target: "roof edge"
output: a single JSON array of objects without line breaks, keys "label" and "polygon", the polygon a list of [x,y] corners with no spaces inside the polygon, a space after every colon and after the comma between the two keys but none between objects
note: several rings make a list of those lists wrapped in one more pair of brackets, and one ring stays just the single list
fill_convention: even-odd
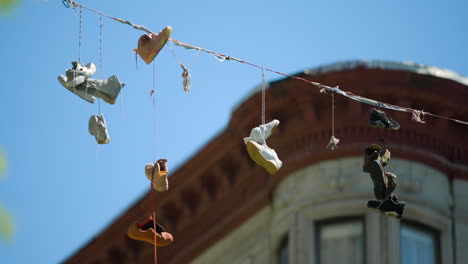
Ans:
[{"label": "roof edge", "polygon": [[313,76],[331,72],[356,69],[357,68],[377,69],[388,70],[392,70],[405,71],[442,78],[458,82],[464,85],[468,86],[468,78],[456,72],[446,69],[407,61],[399,62],[374,60],[353,60],[349,61],[346,61],[334,63],[310,69],[304,71],[304,74]]}]

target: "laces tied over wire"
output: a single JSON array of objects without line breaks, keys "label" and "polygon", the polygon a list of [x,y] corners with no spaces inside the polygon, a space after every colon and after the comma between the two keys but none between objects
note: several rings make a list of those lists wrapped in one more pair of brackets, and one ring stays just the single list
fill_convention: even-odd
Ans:
[{"label": "laces tied over wire", "polygon": [[[301,77],[291,75],[257,65],[231,56],[223,54],[190,44],[171,38],[167,40],[186,49],[196,49],[207,53],[214,56],[221,61],[229,60],[238,62],[258,68],[261,68],[271,72],[308,83],[325,91],[328,90],[328,91],[332,90],[341,95],[348,98],[362,103],[402,112],[411,113],[411,114],[415,113],[415,120],[418,122],[423,120],[417,116],[417,110],[405,107],[381,102],[345,91],[318,83]],[[135,29],[143,31],[147,33],[154,33],[141,25],[136,25],[130,21],[121,19],[116,17],[113,17],[75,2],[68,0],[62,0],[63,5],[68,8],[70,6],[83,8],[95,13],[100,14],[121,23],[129,25]],[[448,117],[426,112],[422,112],[422,114],[452,121],[464,125],[468,125],[468,122]]]},{"label": "laces tied over wire", "polygon": [[[424,118],[424,114],[425,114],[424,110],[419,111],[417,110],[412,110],[412,120],[416,121],[414,122],[422,123],[424,124],[425,123]],[[422,118],[421,116],[422,114]]]},{"label": "laces tied over wire", "polygon": [[200,49],[197,49],[197,52],[192,59],[192,60],[188,66],[185,66],[178,57],[173,50],[171,46],[169,46],[169,48],[171,52],[176,59],[182,70],[183,71],[181,75],[183,79],[183,86],[184,90],[186,93],[190,92],[191,82],[191,75],[189,71],[189,69],[200,52]]}]

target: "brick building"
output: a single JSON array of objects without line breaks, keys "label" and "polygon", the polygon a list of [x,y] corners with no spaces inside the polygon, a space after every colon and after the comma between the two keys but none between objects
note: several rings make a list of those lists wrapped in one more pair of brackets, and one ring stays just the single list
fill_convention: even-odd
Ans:
[{"label": "brick building", "polygon": [[[266,94],[267,105],[266,120],[279,119],[281,123],[274,135],[268,139],[268,145],[275,149],[283,163],[283,167],[273,176],[250,160],[242,140],[258,122],[258,115],[261,98],[260,89],[256,89],[233,111],[229,125],[208,144],[176,171],[170,174],[170,191],[159,194],[155,201],[159,220],[174,237],[174,244],[158,249],[158,263],[172,264],[193,263],[236,263],[243,264],[266,263],[345,263],[349,264],[358,263],[430,263],[457,264],[468,263],[468,153],[468,126],[426,116],[426,124],[411,122],[411,114],[392,111],[385,111],[402,126],[399,131],[380,131],[393,155],[388,170],[398,175],[397,196],[407,203],[402,221],[368,211],[366,201],[372,198],[372,185],[369,175],[362,172],[362,153],[367,144],[378,143],[378,129],[368,127],[368,119],[371,106],[350,100],[339,95],[335,96],[335,136],[340,139],[337,150],[331,151],[325,148],[331,135],[331,95],[319,93],[318,89],[295,79],[285,78],[269,84]],[[294,75],[332,86],[339,86],[344,90],[385,102],[468,121],[466,100],[468,93],[468,79],[451,71],[417,64],[374,61],[353,61],[334,64],[302,72]],[[153,263],[153,249],[151,245],[129,239],[126,234],[129,224],[146,216],[147,193],[90,242],[64,262],[97,264],[106,263]]]}]

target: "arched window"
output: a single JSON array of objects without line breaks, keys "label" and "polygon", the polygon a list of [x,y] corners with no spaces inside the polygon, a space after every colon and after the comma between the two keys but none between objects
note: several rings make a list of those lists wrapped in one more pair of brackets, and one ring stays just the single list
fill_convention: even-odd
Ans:
[{"label": "arched window", "polygon": [[289,239],[287,234],[282,240],[280,245],[278,249],[277,255],[278,259],[278,264],[288,264],[289,262]]},{"label": "arched window", "polygon": [[402,221],[400,234],[401,240],[401,264],[423,263],[428,264],[440,264],[439,239],[439,233],[436,231],[423,225],[418,224],[411,222]]},{"label": "arched window", "polygon": [[364,227],[362,219],[339,219],[337,220],[318,222],[317,225],[317,244],[317,263],[324,264],[360,264],[365,263],[364,244]]}]

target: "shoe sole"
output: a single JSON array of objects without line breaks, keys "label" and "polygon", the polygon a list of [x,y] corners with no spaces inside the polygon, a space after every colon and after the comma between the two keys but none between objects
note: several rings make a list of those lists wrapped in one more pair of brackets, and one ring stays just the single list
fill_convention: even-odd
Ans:
[{"label": "shoe sole", "polygon": [[[137,227],[131,226],[128,231],[127,233],[128,237],[134,240],[150,243],[150,244],[154,245],[154,235],[153,231],[140,231]],[[166,232],[164,232],[160,234],[156,232],[156,242],[158,247],[166,246],[170,245],[173,241],[173,239],[172,235]],[[134,225],[136,224],[131,224]]]},{"label": "shoe sole", "polygon": [[378,213],[394,218],[401,219],[401,215],[400,215],[396,212],[393,211],[389,212],[383,212],[378,209],[374,208],[368,207],[368,209],[377,213]]},{"label": "shoe sole", "polygon": [[401,214],[400,216],[397,212],[391,211],[389,212],[384,212],[384,214],[391,217],[400,219],[401,218]]},{"label": "shoe sole", "polygon": [[265,168],[270,175],[274,175],[278,170],[274,163],[270,161],[265,159],[261,154],[259,150],[252,142],[248,141],[246,145],[248,153],[252,160],[261,166]]},{"label": "shoe sole", "polygon": [[390,130],[399,130],[400,127],[399,126],[397,127],[388,127],[384,124],[381,122],[379,121],[375,123],[371,123],[370,121],[369,126],[371,127],[384,128]]},{"label": "shoe sole", "polygon": [[375,208],[369,207],[368,208],[368,209],[377,213],[383,214],[384,213],[379,210]]},{"label": "shoe sole", "polygon": [[[147,58],[143,59],[145,60],[145,63],[150,64],[155,58],[166,44],[172,32],[172,27],[168,26],[169,27],[163,28],[166,30],[166,34],[162,40],[159,46],[155,49],[151,51],[150,52]],[[161,30],[160,34],[162,32]]]}]

